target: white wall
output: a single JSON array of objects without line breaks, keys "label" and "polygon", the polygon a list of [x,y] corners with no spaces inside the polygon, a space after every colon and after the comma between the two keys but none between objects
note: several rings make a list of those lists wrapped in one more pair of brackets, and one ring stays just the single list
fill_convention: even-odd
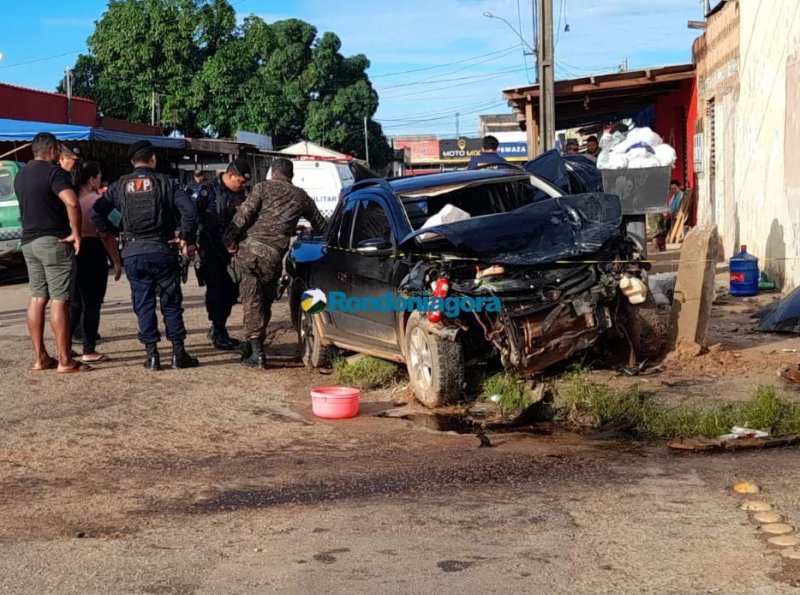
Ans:
[{"label": "white wall", "polygon": [[[731,155],[731,145],[722,159],[736,159],[732,166],[724,169],[733,172],[733,213],[724,213],[719,230],[729,235],[738,229],[739,242],[748,245],[748,251],[767,261],[762,265],[780,281],[785,280],[784,290],[800,285],[800,256],[800,172],[800,152],[800,119],[796,113],[800,108],[800,0],[740,0],[740,90],[734,118],[735,140],[735,155]],[[733,244],[733,239],[725,238],[726,250]],[[718,143],[718,153],[724,148]]]}]

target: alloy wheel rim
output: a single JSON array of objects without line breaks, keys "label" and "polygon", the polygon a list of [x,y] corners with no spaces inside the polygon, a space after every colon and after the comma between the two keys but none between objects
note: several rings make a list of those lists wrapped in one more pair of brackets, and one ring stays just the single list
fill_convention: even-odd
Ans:
[{"label": "alloy wheel rim", "polygon": [[411,365],[411,372],[418,385],[427,390],[432,384],[432,351],[427,333],[419,327],[415,327],[411,333],[410,341],[409,358]]}]

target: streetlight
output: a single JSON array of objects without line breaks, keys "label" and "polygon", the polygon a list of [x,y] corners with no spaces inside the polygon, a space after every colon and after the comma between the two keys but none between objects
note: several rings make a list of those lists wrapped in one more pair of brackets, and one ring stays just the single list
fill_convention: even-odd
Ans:
[{"label": "streetlight", "polygon": [[508,20],[504,18],[487,11],[483,13],[483,16],[490,19],[495,19],[500,20],[506,24],[512,31],[528,49],[528,51],[523,51],[523,55],[529,55],[536,56],[537,54],[536,50],[527,42],[521,34]]}]

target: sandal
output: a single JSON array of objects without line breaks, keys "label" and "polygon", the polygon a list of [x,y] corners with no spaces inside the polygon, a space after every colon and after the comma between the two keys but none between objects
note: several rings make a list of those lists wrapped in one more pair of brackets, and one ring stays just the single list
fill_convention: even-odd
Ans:
[{"label": "sandal", "polygon": [[69,368],[63,369],[58,369],[58,373],[67,374],[92,371],[94,369],[90,366],[75,360],[74,360]]},{"label": "sandal", "polygon": [[111,358],[104,354],[99,353],[95,352],[90,354],[85,354],[81,356],[80,361],[84,363],[94,363],[105,362],[110,361]]},{"label": "sandal", "polygon": [[50,357],[44,365],[40,366],[36,364],[32,366],[31,370],[36,371],[43,371],[55,369],[58,367],[58,361],[54,358]]}]

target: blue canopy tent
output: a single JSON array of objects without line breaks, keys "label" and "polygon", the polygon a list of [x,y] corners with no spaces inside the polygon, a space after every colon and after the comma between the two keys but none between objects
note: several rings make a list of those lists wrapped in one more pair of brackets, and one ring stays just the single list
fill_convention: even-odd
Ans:
[{"label": "blue canopy tent", "polygon": [[0,142],[6,142],[31,141],[38,132],[50,132],[60,140],[90,141],[123,144],[131,144],[140,140],[149,140],[156,147],[181,150],[186,146],[185,139],[169,137],[138,135],[89,127],[41,122],[4,119],[0,119]]}]

